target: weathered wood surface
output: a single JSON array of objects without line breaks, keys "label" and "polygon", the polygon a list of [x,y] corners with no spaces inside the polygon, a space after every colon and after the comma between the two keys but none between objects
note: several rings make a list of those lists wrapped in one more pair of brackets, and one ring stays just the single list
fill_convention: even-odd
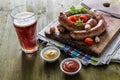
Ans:
[{"label": "weathered wood surface", "polygon": [[[111,63],[110,65],[97,67],[92,66],[88,66],[88,67],[83,66],[80,72],[76,75],[71,77],[63,74],[60,70],[59,65],[61,61],[61,60],[65,58],[65,55],[62,54],[59,60],[56,62],[52,64],[45,63],[41,58],[40,59],[39,53],[42,47],[41,45],[38,51],[32,56],[24,54],[21,50],[17,36],[14,28],[13,28],[9,14],[11,9],[17,5],[26,4],[28,4],[35,5],[38,10],[38,18],[39,16],[38,23],[38,31],[39,31],[52,21],[53,19],[57,17],[60,11],[62,11],[66,10],[72,5],[76,5],[82,0],[4,0],[0,0],[0,80],[120,80],[120,66],[119,64]],[[118,4],[119,0],[109,0],[113,3]]]}]

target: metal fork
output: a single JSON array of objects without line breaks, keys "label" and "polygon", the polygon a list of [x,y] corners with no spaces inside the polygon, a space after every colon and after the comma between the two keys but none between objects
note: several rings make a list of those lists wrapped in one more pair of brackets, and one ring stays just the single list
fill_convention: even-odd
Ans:
[{"label": "metal fork", "polygon": [[[117,14],[109,12],[103,10],[95,9],[95,10],[103,12],[108,14],[113,17],[120,19],[120,14]],[[81,1],[81,5],[88,9],[92,9],[92,8],[88,6],[82,2]]]}]

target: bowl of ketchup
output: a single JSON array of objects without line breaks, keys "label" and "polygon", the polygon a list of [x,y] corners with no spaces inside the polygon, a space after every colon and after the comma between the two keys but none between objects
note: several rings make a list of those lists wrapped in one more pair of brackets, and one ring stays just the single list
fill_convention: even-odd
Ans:
[{"label": "bowl of ketchup", "polygon": [[80,61],[74,58],[67,58],[63,60],[60,64],[60,68],[65,74],[69,75],[73,75],[79,72],[81,68],[82,65],[81,65]]}]

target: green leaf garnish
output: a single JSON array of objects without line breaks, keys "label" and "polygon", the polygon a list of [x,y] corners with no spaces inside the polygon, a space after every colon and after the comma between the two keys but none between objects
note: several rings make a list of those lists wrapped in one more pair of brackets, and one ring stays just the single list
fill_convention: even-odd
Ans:
[{"label": "green leaf garnish", "polygon": [[73,6],[72,6],[69,11],[70,11],[71,14],[74,14],[76,10],[77,9]]},{"label": "green leaf garnish", "polygon": [[69,11],[71,14],[76,14],[81,13],[81,14],[86,12],[86,8],[84,7],[80,8],[82,9],[77,9],[73,6],[72,6]]},{"label": "green leaf garnish", "polygon": [[86,12],[86,8],[84,7],[83,7],[80,9],[81,13],[85,13]]},{"label": "green leaf garnish", "polygon": [[75,25],[78,26],[79,26],[83,25],[83,21],[79,19],[77,20]]}]

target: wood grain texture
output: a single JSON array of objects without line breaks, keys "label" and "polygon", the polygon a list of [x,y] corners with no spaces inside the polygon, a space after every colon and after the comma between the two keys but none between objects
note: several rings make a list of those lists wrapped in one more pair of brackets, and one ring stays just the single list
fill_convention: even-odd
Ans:
[{"label": "wood grain texture", "polygon": [[[63,60],[67,56],[63,54],[60,56],[59,60],[52,64],[45,63],[41,58],[39,55],[39,53],[42,48],[42,46],[40,46],[38,51],[33,55],[26,55],[22,52],[21,51],[20,45],[14,28],[13,27],[11,23],[10,15],[9,14],[11,9],[16,6],[18,5],[25,4],[35,5],[35,6],[38,10],[38,18],[39,16],[38,23],[38,31],[39,31],[52,21],[53,19],[57,17],[60,11],[63,11],[69,9],[69,8],[73,3],[73,5],[77,5],[81,0],[4,0],[0,0],[0,80],[115,80],[113,79],[118,80],[120,79],[120,68],[119,64],[112,63],[109,65],[97,67],[91,66],[85,67],[84,65],[78,75],[72,76],[68,76],[62,73],[59,68],[59,65],[62,59]],[[112,3],[117,3],[118,0],[116,0],[116,2],[113,1],[115,0],[110,0],[114,2]]]}]

